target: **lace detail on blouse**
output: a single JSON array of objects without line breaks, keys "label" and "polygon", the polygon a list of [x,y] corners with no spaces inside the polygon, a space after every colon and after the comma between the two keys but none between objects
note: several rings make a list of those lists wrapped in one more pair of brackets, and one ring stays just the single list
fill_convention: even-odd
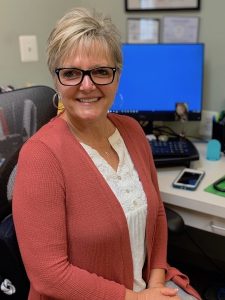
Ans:
[{"label": "lace detail on blouse", "polygon": [[118,130],[116,129],[112,136],[109,137],[109,141],[111,145],[117,153],[119,157],[119,163],[117,171],[112,168],[96,150],[85,144],[80,143],[89,155],[117,198],[123,210],[127,220],[131,245],[133,263],[134,279],[133,291],[139,291],[145,289],[146,285],[142,277],[142,271],[146,255],[145,246],[145,233],[147,210],[147,200],[143,188],[128,151],[122,138]]}]

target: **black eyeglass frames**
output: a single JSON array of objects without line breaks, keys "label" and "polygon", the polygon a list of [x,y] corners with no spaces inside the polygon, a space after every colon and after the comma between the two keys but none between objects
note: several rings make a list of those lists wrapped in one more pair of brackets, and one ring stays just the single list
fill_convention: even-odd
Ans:
[{"label": "black eyeglass frames", "polygon": [[112,83],[114,79],[117,68],[107,67],[100,67],[88,70],[84,70],[76,68],[56,68],[55,71],[59,81],[62,85],[69,86],[75,86],[80,84],[83,80],[84,76],[89,76],[89,77],[94,84],[101,85],[107,85]]}]

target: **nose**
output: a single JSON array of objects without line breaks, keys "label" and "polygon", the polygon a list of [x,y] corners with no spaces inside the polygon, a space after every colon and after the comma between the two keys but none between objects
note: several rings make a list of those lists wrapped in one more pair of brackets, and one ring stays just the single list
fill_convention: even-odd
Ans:
[{"label": "nose", "polygon": [[96,88],[95,84],[92,81],[89,75],[85,75],[80,85],[80,89],[83,90],[92,90]]}]

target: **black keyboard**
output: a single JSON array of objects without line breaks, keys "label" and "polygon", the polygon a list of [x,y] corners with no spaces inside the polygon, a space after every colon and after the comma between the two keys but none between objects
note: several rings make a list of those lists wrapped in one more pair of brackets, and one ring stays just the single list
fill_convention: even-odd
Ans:
[{"label": "black keyboard", "polygon": [[194,145],[191,141],[185,138],[170,138],[166,141],[164,141],[156,139],[149,141],[151,146],[152,151],[154,160],[156,166],[161,166],[180,165],[184,165],[188,167],[190,165],[190,161],[197,160],[199,159],[199,156],[198,151]]}]

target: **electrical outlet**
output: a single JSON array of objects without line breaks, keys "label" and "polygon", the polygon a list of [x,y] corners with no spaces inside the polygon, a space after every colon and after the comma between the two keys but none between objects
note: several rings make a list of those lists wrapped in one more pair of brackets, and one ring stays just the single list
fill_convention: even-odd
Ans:
[{"label": "electrical outlet", "polygon": [[38,56],[37,43],[37,39],[35,35],[31,35],[27,36],[19,36],[20,53],[22,62],[27,62],[38,61]]},{"label": "electrical outlet", "polygon": [[202,116],[199,129],[199,135],[205,138],[210,139],[212,138],[212,130],[213,118],[217,116],[218,114],[218,112],[212,111],[203,110],[202,112]]}]

